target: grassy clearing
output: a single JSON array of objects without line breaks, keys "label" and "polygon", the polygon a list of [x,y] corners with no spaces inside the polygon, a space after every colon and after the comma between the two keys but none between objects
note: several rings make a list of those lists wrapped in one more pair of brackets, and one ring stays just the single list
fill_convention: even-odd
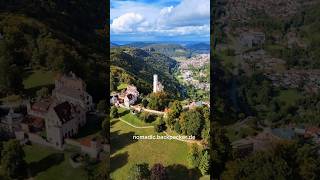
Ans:
[{"label": "grassy clearing", "polygon": [[189,145],[186,143],[174,140],[133,140],[133,135],[142,135],[146,136],[156,134],[153,129],[137,129],[130,126],[118,120],[112,120],[111,123],[111,178],[117,180],[127,179],[128,174],[130,168],[133,164],[138,163],[146,162],[151,166],[156,163],[161,163],[166,166],[169,172],[170,179],[188,179],[188,175],[191,179],[194,179],[189,176],[193,177],[198,176],[193,170],[190,170],[187,161],[187,156],[189,149]]},{"label": "grassy clearing", "polygon": [[21,96],[17,95],[9,95],[11,96],[4,97],[0,99],[1,102],[6,103],[18,103],[22,101],[22,100]]},{"label": "grassy clearing", "polygon": [[279,95],[278,97],[280,101],[284,102],[288,105],[294,105],[296,101],[298,101],[301,97],[301,96],[297,90],[282,90]]},{"label": "grassy clearing", "polygon": [[128,84],[124,83],[121,83],[117,88],[118,91],[122,90],[127,88]]},{"label": "grassy clearing", "polygon": [[157,121],[153,121],[152,123],[147,123],[138,118],[137,115],[133,114],[128,110],[123,108],[119,108],[118,111],[120,115],[121,118],[129,123],[134,125],[137,126],[151,126],[157,123],[155,122]]},{"label": "grassy clearing", "polygon": [[56,150],[50,148],[34,144],[32,145],[24,146],[24,150],[26,155],[25,159],[29,166],[31,171],[34,173],[34,180],[64,180],[69,179],[86,180],[87,176],[86,171],[82,168],[74,168],[70,165],[69,160],[70,155],[71,156],[72,152],[64,152]]},{"label": "grassy clearing", "polygon": [[32,73],[23,80],[24,87],[25,89],[29,89],[54,84],[54,80],[55,74],[54,72],[48,71],[37,70],[32,72],[30,72]]}]

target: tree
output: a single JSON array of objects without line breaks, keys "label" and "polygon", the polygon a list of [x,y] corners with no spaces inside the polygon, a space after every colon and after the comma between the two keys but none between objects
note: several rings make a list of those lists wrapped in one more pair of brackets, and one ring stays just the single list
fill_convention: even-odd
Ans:
[{"label": "tree", "polygon": [[220,178],[220,176],[224,170],[226,162],[231,159],[232,151],[232,147],[230,142],[228,138],[225,133],[225,130],[220,127],[217,123],[210,123],[212,132],[210,135],[210,145],[211,162],[211,169],[213,173],[214,178]]},{"label": "tree", "polygon": [[320,171],[320,158],[318,154],[317,150],[318,149],[313,146],[308,144],[306,144],[304,145],[296,151],[295,151],[297,155],[297,164],[299,164],[298,171],[301,178],[306,180],[311,179],[316,179],[319,177]]},{"label": "tree", "polygon": [[177,122],[177,118],[175,118],[174,112],[173,114],[169,108],[169,111],[167,112],[166,119],[166,123],[170,129],[173,129],[176,122]]},{"label": "tree", "polygon": [[40,99],[45,98],[49,96],[49,91],[47,87],[42,87],[41,89],[36,92],[37,98]]},{"label": "tree", "polygon": [[[262,180],[277,179],[294,179],[292,175],[292,170],[288,165],[288,164],[285,160],[271,152],[258,152],[247,158],[241,161],[238,161],[237,165],[238,167],[231,169],[229,169],[229,167],[224,176],[228,176],[231,177],[230,174],[234,174],[232,178],[237,179],[257,179]],[[235,171],[236,169],[236,172],[232,172]]]},{"label": "tree", "polygon": [[149,100],[148,107],[155,110],[163,110],[168,106],[169,102],[168,94],[164,92],[158,92],[156,93],[151,93],[149,96]]},{"label": "tree", "polygon": [[105,113],[107,109],[107,101],[105,100],[100,100],[98,104],[97,105],[97,110],[102,113]]},{"label": "tree", "polygon": [[118,109],[114,106],[112,106],[110,112],[110,117],[111,119],[118,118],[119,114],[118,113]]},{"label": "tree", "polygon": [[101,133],[104,138],[106,138],[107,142],[109,142],[110,134],[110,121],[108,117],[106,117],[104,121],[102,123],[102,128]]},{"label": "tree", "polygon": [[21,70],[17,65],[13,63],[13,58],[9,55],[3,55],[1,56],[0,57],[0,92],[4,94],[7,93],[17,93],[21,90],[23,89],[22,79],[22,75]]},{"label": "tree", "polygon": [[110,179],[109,175],[110,165],[110,158],[106,158],[101,161],[103,162],[100,162],[97,169],[95,174],[95,178],[93,179],[98,180],[108,180]]},{"label": "tree", "polygon": [[9,141],[5,143],[3,149],[1,153],[2,157],[1,158],[1,165],[2,171],[6,173],[6,175],[10,177],[15,178],[23,176],[25,172],[26,164],[24,160],[25,154],[18,140],[10,140]]},{"label": "tree", "polygon": [[154,164],[150,171],[151,171],[151,180],[166,180],[168,179],[165,167],[162,164],[158,163],[156,164]]},{"label": "tree", "polygon": [[201,114],[197,110],[193,109],[186,112],[181,113],[181,115],[179,119],[181,127],[182,132],[187,135],[193,135],[197,137],[197,138],[201,137],[201,131],[203,124],[203,118]]},{"label": "tree", "polygon": [[176,121],[174,127],[174,129],[177,133],[181,134],[182,133],[181,128],[179,121]]},{"label": "tree", "polygon": [[188,154],[188,161],[191,167],[198,167],[200,162],[201,156],[201,151],[200,151],[198,146],[194,144],[191,147],[191,148]]},{"label": "tree", "polygon": [[172,102],[169,107],[170,108],[170,112],[171,112],[173,118],[178,118],[183,109],[181,103],[178,101],[176,100]]},{"label": "tree", "polygon": [[155,127],[155,131],[159,133],[160,132],[164,131],[166,129],[165,122],[164,122],[162,117],[157,117],[157,119],[158,123],[153,127]]},{"label": "tree", "polygon": [[128,179],[131,180],[145,180],[149,178],[150,177],[150,173],[149,168],[147,163],[143,163],[139,164],[135,164],[130,168],[129,173]]},{"label": "tree", "polygon": [[208,153],[209,152],[205,150],[203,155],[202,155],[201,159],[199,163],[199,170],[201,171],[202,175],[205,175],[209,173],[210,165],[210,157]]},{"label": "tree", "polygon": [[143,97],[142,102],[143,107],[147,107],[148,105],[148,101],[145,97],[144,99]]}]

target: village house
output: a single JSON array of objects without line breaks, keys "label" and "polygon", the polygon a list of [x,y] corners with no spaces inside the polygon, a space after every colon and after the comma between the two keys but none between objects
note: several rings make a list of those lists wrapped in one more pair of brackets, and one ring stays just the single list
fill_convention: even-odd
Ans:
[{"label": "village house", "polygon": [[139,93],[136,87],[131,85],[128,85],[126,89],[125,94],[124,103],[126,107],[128,107],[136,102],[139,96]]},{"label": "village house", "polygon": [[1,119],[0,127],[3,131],[7,133],[8,136],[14,136],[14,133],[15,131],[20,129],[20,125],[23,119],[23,114],[19,113],[15,113],[13,109],[11,108],[8,113],[5,117]]},{"label": "village house", "polygon": [[99,158],[99,154],[102,149],[103,148],[100,140],[96,138],[86,138],[81,141],[80,140],[81,147],[81,151],[89,155],[90,157]]},{"label": "village house", "polygon": [[280,138],[269,131],[265,131],[260,133],[256,136],[252,137],[248,137],[232,142],[232,146],[236,153],[241,157],[249,155],[250,153],[265,150],[274,147],[280,140],[281,142],[281,138]]},{"label": "village house", "polygon": [[116,106],[120,106],[118,105],[122,104],[127,107],[129,107],[131,105],[136,104],[134,103],[138,100],[139,94],[139,92],[136,87],[132,85],[128,85],[126,89],[121,93],[115,93],[111,94],[110,99],[110,104],[112,104]]}]

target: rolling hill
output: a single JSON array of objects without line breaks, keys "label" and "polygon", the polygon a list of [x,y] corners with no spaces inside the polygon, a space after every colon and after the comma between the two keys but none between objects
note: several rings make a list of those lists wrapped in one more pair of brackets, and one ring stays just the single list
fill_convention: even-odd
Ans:
[{"label": "rolling hill", "polygon": [[165,89],[171,93],[178,95],[179,90],[180,86],[179,84],[172,75],[173,72],[176,67],[177,63],[176,61],[166,56],[156,52],[151,52],[140,49],[135,48],[121,47],[112,47],[111,50],[111,81],[110,83],[114,82],[110,87],[116,87],[122,83],[133,84],[137,86],[140,92],[147,94],[151,92],[152,88],[153,74],[158,74],[160,82],[164,85]]},{"label": "rolling hill", "polygon": [[186,48],[190,49],[192,52],[193,53],[200,53],[198,54],[205,53],[209,53],[210,51],[210,44],[208,43],[204,43],[200,42],[202,43],[195,43],[186,45]]},{"label": "rolling hill", "polygon": [[144,50],[156,52],[163,54],[169,57],[179,57],[177,56],[190,57],[191,55],[191,51],[187,48],[179,44],[169,43],[151,42],[133,42],[124,45],[121,47],[127,47],[144,49]]},{"label": "rolling hill", "polygon": [[150,44],[152,45],[144,46],[143,49],[151,51],[154,51],[165,55],[169,57],[177,57],[181,56],[186,57],[191,57],[192,54],[190,50],[178,44]]},{"label": "rolling hill", "polygon": [[[70,1],[60,1],[56,0],[52,1],[31,0],[0,2],[0,33],[1,37],[0,44],[0,68],[1,76],[15,76],[15,87],[8,83],[0,80],[1,93],[5,94],[9,94],[17,92],[17,88],[21,81],[24,75],[28,73],[26,69],[32,70],[37,69],[59,72],[68,72],[72,71],[86,81],[89,93],[93,95],[95,100],[101,99],[106,91],[105,73],[106,61],[104,54],[106,53],[105,43],[104,26],[106,21],[103,1],[94,0],[89,2],[84,0]],[[14,67],[14,73],[8,70],[7,66]]]}]

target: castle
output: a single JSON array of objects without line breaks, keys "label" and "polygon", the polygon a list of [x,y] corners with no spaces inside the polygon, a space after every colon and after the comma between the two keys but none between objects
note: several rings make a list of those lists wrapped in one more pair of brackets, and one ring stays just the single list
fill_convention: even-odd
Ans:
[{"label": "castle", "polygon": [[47,142],[51,144],[57,148],[62,148],[65,139],[75,136],[78,132],[80,127],[84,126],[86,123],[86,113],[92,109],[93,105],[92,101],[92,97],[86,92],[86,86],[84,82],[74,74],[70,73],[69,75],[62,75],[57,78],[55,82],[55,87],[52,92],[52,96],[33,103],[27,104],[27,112],[28,114],[22,123],[22,127],[23,131],[28,132],[42,131],[45,130]]},{"label": "castle", "polygon": [[69,75],[59,75],[57,79],[55,81],[55,88],[52,92],[52,95],[60,101],[66,101],[71,102],[71,103],[80,105],[80,106],[88,111],[92,110],[93,108],[92,98],[86,91],[86,85],[84,81],[77,77],[76,76],[72,71]]}]

